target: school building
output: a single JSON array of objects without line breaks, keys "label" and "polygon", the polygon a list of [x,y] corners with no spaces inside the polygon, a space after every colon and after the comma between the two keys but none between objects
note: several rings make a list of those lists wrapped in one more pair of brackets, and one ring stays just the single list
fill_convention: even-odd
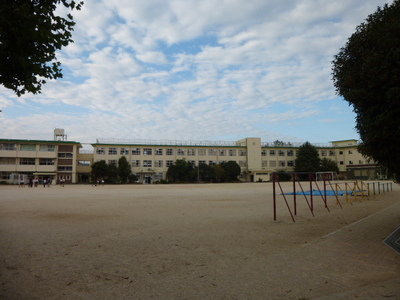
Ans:
[{"label": "school building", "polygon": [[[93,151],[83,151],[81,142],[68,141],[63,129],[55,129],[53,140],[36,140],[0,139],[0,182],[18,183],[21,178],[37,178],[41,183],[45,178],[49,178],[58,183],[62,178],[67,183],[87,183],[90,177],[91,165],[95,162],[103,160],[110,164],[117,164],[120,157],[125,156],[130,164],[133,173],[137,175],[140,183],[152,183],[166,178],[167,168],[178,159],[184,159],[191,162],[196,166],[203,163],[212,166],[222,162],[233,161],[238,163],[242,171],[240,179],[247,182],[270,181],[272,172],[281,171],[290,172],[294,170],[296,155],[301,144],[278,142],[267,143],[256,137],[249,137],[235,142],[213,141],[189,141],[97,139],[96,143],[90,144]],[[322,144],[313,144],[319,151],[320,158],[327,158],[336,162],[339,168],[339,178],[346,179],[383,179],[378,167],[373,161],[365,158],[357,151],[357,140],[343,140]]]}]

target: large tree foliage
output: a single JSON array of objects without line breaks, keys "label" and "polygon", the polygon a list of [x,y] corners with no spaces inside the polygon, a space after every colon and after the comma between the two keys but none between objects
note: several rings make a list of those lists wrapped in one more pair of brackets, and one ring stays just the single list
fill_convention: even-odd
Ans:
[{"label": "large tree foliage", "polygon": [[124,156],[122,156],[118,161],[118,176],[120,180],[121,183],[126,183],[128,180],[131,173],[131,167],[126,157]]},{"label": "large tree foliage", "polygon": [[332,160],[327,158],[323,158],[321,161],[320,171],[323,172],[332,172],[339,173],[339,169],[336,162]]},{"label": "large tree foliage", "polygon": [[357,27],[355,32],[348,40],[346,44],[335,57],[333,63],[333,79],[336,91],[340,95],[353,106],[353,110],[356,114],[356,128],[359,133],[362,142],[359,149],[362,154],[373,159],[378,163],[388,168],[391,173],[395,175],[398,181],[400,177],[400,156],[398,152],[400,144],[400,125],[399,121],[400,109],[400,0],[396,0],[390,5],[386,5],[382,8],[378,7],[377,11],[369,16],[366,21]]},{"label": "large tree foliage", "polygon": [[66,19],[55,14],[56,7],[60,4],[69,9],[80,9],[83,3],[69,0],[0,0],[0,83],[7,88],[11,89],[19,96],[27,92],[35,93],[40,93],[42,85],[46,82],[46,79],[56,79],[62,77],[60,63],[56,57],[56,51],[66,46],[73,41],[71,32],[75,24],[71,14],[67,14]]},{"label": "large tree foliage", "polygon": [[107,164],[105,160],[101,160],[92,164],[91,169],[91,177],[93,182],[97,182],[99,180],[106,178],[108,173]]},{"label": "large tree foliage", "polygon": [[189,162],[184,159],[177,159],[175,163],[168,168],[166,175],[170,182],[188,182],[194,180],[191,177],[195,176],[193,172],[193,163]]},{"label": "large tree foliage", "polygon": [[240,176],[241,170],[241,169],[238,163],[234,161],[230,161],[226,162],[222,162],[221,165],[225,171],[225,181],[231,182],[239,180],[238,179],[239,174]]},{"label": "large tree foliage", "polygon": [[303,143],[299,148],[297,157],[295,161],[295,172],[318,172],[320,169],[321,160],[320,160],[318,151],[316,147],[312,145],[308,142]]}]

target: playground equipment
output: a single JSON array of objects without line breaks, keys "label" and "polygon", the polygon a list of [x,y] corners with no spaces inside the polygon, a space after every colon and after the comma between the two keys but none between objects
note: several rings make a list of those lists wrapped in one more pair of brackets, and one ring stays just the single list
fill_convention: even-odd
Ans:
[{"label": "playground equipment", "polygon": [[[273,208],[274,220],[277,220],[277,202],[278,196],[282,196],[293,222],[295,222],[295,217],[297,214],[297,208],[298,196],[303,196],[312,215],[314,216],[314,204],[315,198],[322,200],[325,208],[329,213],[330,211],[328,204],[328,197],[333,195],[336,199],[336,205],[343,209],[341,201],[344,198],[346,202],[352,204],[352,199],[360,201],[363,199],[369,199],[372,195],[374,198],[377,193],[385,192],[385,186],[387,192],[392,189],[392,182],[383,183],[379,182],[365,183],[361,181],[341,182],[331,182],[336,177],[330,172],[320,172],[318,173],[291,173],[292,180],[291,191],[287,191],[285,192],[280,181],[277,173],[272,173],[273,191]],[[289,205],[289,195],[293,196],[293,205]],[[305,191],[306,186],[310,189]],[[304,179],[301,182],[300,178]]]}]

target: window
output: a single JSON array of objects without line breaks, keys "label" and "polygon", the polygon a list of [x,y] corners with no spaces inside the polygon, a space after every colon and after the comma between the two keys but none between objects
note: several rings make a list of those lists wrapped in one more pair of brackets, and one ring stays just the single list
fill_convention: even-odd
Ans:
[{"label": "window", "polygon": [[57,170],[62,172],[63,171],[72,171],[72,166],[58,166]]},{"label": "window", "polygon": [[129,155],[129,148],[121,148],[120,151],[120,155]]},{"label": "window", "polygon": [[278,161],[278,166],[281,167],[285,167],[286,166],[286,162],[284,161]]},{"label": "window", "polygon": [[335,156],[335,151],[333,150],[329,150],[329,156]]},{"label": "window", "polygon": [[10,174],[7,172],[0,172],[0,179],[3,180],[9,180],[10,178]]},{"label": "window", "polygon": [[198,149],[198,155],[201,156],[205,156],[206,154],[206,149]]},{"label": "window", "polygon": [[117,155],[117,148],[109,148],[108,154],[111,155]]},{"label": "window", "polygon": [[156,167],[163,167],[163,161],[161,160],[155,160],[154,165]]},{"label": "window", "polygon": [[90,161],[78,161],[78,165],[81,166],[90,166]]},{"label": "window", "polygon": [[20,150],[23,151],[36,151],[36,145],[32,144],[23,144],[21,145],[20,146]]},{"label": "window", "polygon": [[229,156],[236,156],[236,150],[234,149],[230,149],[229,152]]},{"label": "window", "polygon": [[55,150],[55,145],[40,145],[39,147],[39,151],[46,152],[54,152]]},{"label": "window", "polygon": [[262,156],[267,156],[267,150],[262,150],[261,153]]},{"label": "window", "polygon": [[353,154],[352,150],[348,150],[349,155],[350,154]]},{"label": "window", "polygon": [[247,151],[243,149],[242,149],[240,150],[239,151],[239,156],[246,156],[247,155]]},{"label": "window", "polygon": [[264,167],[264,168],[268,166],[268,162],[266,161],[262,161],[262,167]]},{"label": "window", "polygon": [[173,153],[173,149],[166,149],[166,155],[173,155],[174,151]]},{"label": "window", "polygon": [[287,156],[294,156],[294,151],[292,150],[287,150]]},{"label": "window", "polygon": [[1,157],[0,160],[0,165],[14,165],[16,164],[16,160],[15,158],[11,158]]},{"label": "window", "polygon": [[285,152],[283,150],[279,150],[278,152],[278,156],[285,156]]},{"label": "window", "polygon": [[139,148],[136,148],[132,149],[132,155],[141,155],[141,149]]},{"label": "window", "polygon": [[163,173],[157,173],[154,175],[154,179],[157,180],[162,180],[163,178]]},{"label": "window", "polygon": [[140,160],[132,160],[132,167],[140,167]]},{"label": "window", "polygon": [[105,148],[101,147],[97,147],[96,152],[96,153],[100,155],[104,155],[105,153]]},{"label": "window", "polygon": [[54,159],[48,158],[40,158],[39,161],[39,165],[54,165]]},{"label": "window", "polygon": [[199,165],[202,164],[206,164],[206,161],[204,160],[199,160]]},{"label": "window", "polygon": [[276,167],[276,161],[269,161],[269,166],[272,167]]},{"label": "window", "polygon": [[143,155],[152,155],[152,149],[150,148],[144,148],[143,151]]},{"label": "window", "polygon": [[193,160],[189,160],[191,161],[187,161],[193,165],[191,166],[195,166],[196,164],[197,163]]},{"label": "window", "polygon": [[108,164],[111,165],[117,166],[117,160],[108,160]]},{"label": "window", "polygon": [[292,161],[287,161],[287,166],[290,167],[294,167],[294,161],[290,160]]},{"label": "window", "polygon": [[209,156],[213,156],[217,155],[217,150],[215,149],[208,149],[208,154]]},{"label": "window", "polygon": [[215,166],[216,165],[216,161],[209,161],[209,166]]},{"label": "window", "polygon": [[240,167],[244,167],[243,168],[247,166],[245,165],[247,165],[245,161],[239,161],[238,163]]},{"label": "window", "polygon": [[339,162],[340,165],[344,165],[344,162],[342,161]]},{"label": "window", "polygon": [[343,155],[343,151],[339,151],[339,155]]},{"label": "window", "polygon": [[363,160],[359,160],[359,164],[363,164]]},{"label": "window", "polygon": [[7,144],[0,144],[0,150],[15,151],[16,149],[16,144],[9,144],[5,143]]},{"label": "window", "polygon": [[349,161],[349,165],[350,163],[352,166],[353,162],[354,161]]},{"label": "window", "polygon": [[171,160],[167,160],[166,163],[166,167],[169,167],[173,165],[173,161]]},{"label": "window", "polygon": [[73,154],[71,153],[58,153],[58,158],[73,158]]},{"label": "window", "polygon": [[155,155],[163,155],[163,149],[161,148],[157,149],[155,149]]},{"label": "window", "polygon": [[18,164],[23,165],[35,165],[35,158],[20,158],[20,163]]},{"label": "window", "polygon": [[226,156],[226,149],[220,149],[219,151],[219,155],[222,156]]},{"label": "window", "polygon": [[183,149],[177,149],[177,155],[179,155],[184,156],[185,154],[185,150]]},{"label": "window", "polygon": [[270,156],[275,156],[276,154],[275,150],[270,150],[269,153]]},{"label": "window", "polygon": [[327,156],[327,150],[321,150],[321,156]]},{"label": "window", "polygon": [[188,149],[187,151],[187,155],[190,156],[195,156],[196,154],[196,153],[195,149]]},{"label": "window", "polygon": [[150,160],[144,160],[143,163],[143,167],[152,167],[152,161]]}]

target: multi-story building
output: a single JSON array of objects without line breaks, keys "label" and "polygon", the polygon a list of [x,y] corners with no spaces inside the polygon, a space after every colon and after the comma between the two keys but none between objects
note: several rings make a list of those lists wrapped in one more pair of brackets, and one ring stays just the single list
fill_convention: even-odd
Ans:
[{"label": "multi-story building", "polygon": [[[269,181],[273,172],[280,171],[290,172],[294,170],[295,161],[300,144],[284,143],[285,142],[263,143],[260,138],[252,137],[233,142],[196,141],[136,140],[97,139],[96,143],[91,144],[94,152],[80,151],[82,144],[78,142],[68,142],[62,129],[56,129],[54,141],[10,140],[0,139],[0,181],[12,181],[17,175],[37,178],[41,180],[46,177],[58,181],[62,178],[71,183],[88,182],[92,163],[103,160],[107,163],[117,165],[119,158],[125,156],[131,165],[132,173],[136,174],[140,182],[149,183],[165,179],[168,168],[178,159],[184,159],[191,162],[196,166],[203,164],[212,166],[222,162],[233,161],[237,162],[241,168],[242,172],[240,179],[244,181]],[[340,170],[339,177],[346,178],[374,179],[380,176],[377,166],[374,162],[363,157],[357,150],[357,140],[333,141],[325,145],[315,145],[321,158],[327,158],[336,162]]]},{"label": "multi-story building", "polygon": [[64,179],[66,183],[73,183],[77,182],[77,176],[78,172],[77,165],[77,159],[81,143],[65,141],[24,140],[10,139],[0,139],[0,181],[7,181],[11,183],[19,183],[22,178],[27,184],[27,179],[38,179],[40,183],[45,179],[50,179],[53,181]]}]

